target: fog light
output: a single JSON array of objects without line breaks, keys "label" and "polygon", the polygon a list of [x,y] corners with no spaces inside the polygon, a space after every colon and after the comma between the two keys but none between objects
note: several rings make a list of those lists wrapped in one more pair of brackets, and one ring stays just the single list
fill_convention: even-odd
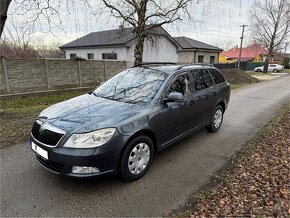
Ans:
[{"label": "fog light", "polygon": [[81,166],[73,166],[72,171],[72,173],[81,174],[97,173],[101,172],[100,171],[99,168],[95,167]]}]

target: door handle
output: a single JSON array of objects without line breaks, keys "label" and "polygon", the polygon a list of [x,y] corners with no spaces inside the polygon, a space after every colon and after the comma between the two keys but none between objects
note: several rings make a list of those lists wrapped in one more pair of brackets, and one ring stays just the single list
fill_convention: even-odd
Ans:
[{"label": "door handle", "polygon": [[212,93],[216,96],[217,95],[217,91],[215,91]]},{"label": "door handle", "polygon": [[194,103],[194,100],[190,100],[189,104],[192,105],[194,105],[195,101]]}]

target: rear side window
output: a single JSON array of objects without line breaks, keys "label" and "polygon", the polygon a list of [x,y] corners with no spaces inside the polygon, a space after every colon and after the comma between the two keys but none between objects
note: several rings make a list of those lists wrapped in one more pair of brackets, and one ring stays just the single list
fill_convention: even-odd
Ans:
[{"label": "rear side window", "polygon": [[196,70],[192,71],[192,73],[195,85],[196,90],[199,91],[210,87],[213,86],[213,82],[211,77],[208,71],[203,69],[201,70]]},{"label": "rear side window", "polygon": [[211,69],[209,70],[212,76],[214,81],[215,81],[216,84],[219,84],[225,82],[225,80],[221,73],[218,71],[214,69]]},{"label": "rear side window", "polygon": [[189,79],[188,75],[184,74],[185,75],[181,75],[177,77],[177,78],[171,86],[170,85],[169,92],[178,92],[183,94],[184,95],[188,93],[190,93],[190,86]]}]

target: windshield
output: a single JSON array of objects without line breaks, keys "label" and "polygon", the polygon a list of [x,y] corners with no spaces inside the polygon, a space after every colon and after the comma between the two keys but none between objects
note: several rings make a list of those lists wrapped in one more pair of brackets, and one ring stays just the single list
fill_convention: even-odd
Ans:
[{"label": "windshield", "polygon": [[155,95],[159,89],[161,85],[168,75],[164,72],[148,68],[131,68],[120,73],[106,82],[95,90],[94,93],[96,96],[129,103],[146,103],[153,99]]}]

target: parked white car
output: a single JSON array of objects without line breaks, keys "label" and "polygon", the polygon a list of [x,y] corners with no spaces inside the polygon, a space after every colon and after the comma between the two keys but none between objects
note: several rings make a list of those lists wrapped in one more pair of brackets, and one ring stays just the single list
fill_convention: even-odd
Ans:
[{"label": "parked white car", "polygon": [[[272,72],[276,72],[276,73],[280,71],[284,70],[284,66],[277,64],[269,64],[268,69],[268,71]],[[264,66],[260,66],[262,67],[258,67],[254,68],[254,71],[257,72],[262,72],[264,70]]]}]

